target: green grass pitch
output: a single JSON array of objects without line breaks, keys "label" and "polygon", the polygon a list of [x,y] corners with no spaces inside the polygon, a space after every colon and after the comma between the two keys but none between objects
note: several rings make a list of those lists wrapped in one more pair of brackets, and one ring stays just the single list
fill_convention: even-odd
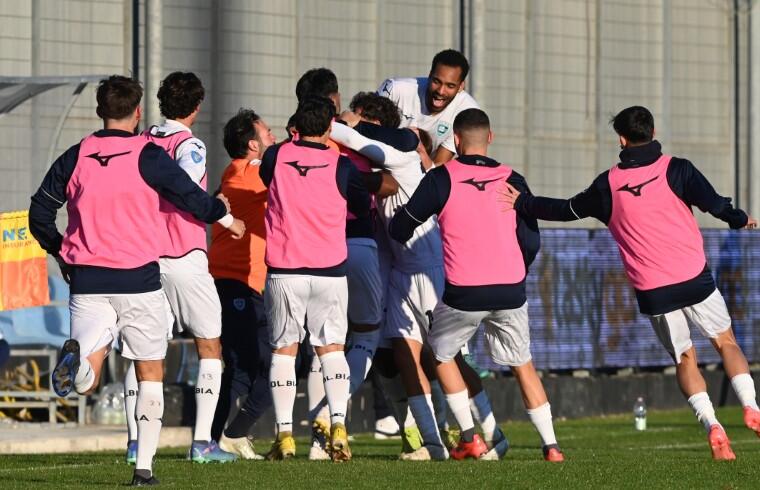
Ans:
[{"label": "green grass pitch", "polygon": [[[737,453],[736,462],[715,462],[711,460],[705,433],[689,410],[651,412],[648,417],[649,429],[644,432],[634,432],[632,416],[616,416],[556,422],[557,435],[567,459],[562,465],[542,461],[538,436],[527,422],[511,422],[503,425],[512,446],[505,459],[499,462],[403,462],[396,460],[400,441],[377,441],[366,435],[357,436],[352,445],[355,459],[350,463],[310,462],[306,459],[307,442],[299,439],[298,458],[287,462],[241,461],[224,465],[194,465],[184,459],[186,451],[179,449],[161,450],[153,469],[163,488],[283,488],[293,490],[347,488],[413,489],[420,488],[635,488],[645,490],[657,488],[760,488],[760,439],[743,426],[740,409],[731,407],[717,410]],[[123,487],[131,478],[132,468],[123,463],[123,453],[105,452],[92,454],[0,456],[0,488],[52,488]],[[269,441],[257,441],[257,451],[265,452]]]}]

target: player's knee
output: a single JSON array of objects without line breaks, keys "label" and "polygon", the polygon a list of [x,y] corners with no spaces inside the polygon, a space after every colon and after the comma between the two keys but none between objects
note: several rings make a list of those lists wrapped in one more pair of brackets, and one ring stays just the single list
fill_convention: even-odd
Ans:
[{"label": "player's knee", "polygon": [[219,338],[207,339],[196,338],[196,346],[199,358],[202,359],[222,359],[222,346]]}]

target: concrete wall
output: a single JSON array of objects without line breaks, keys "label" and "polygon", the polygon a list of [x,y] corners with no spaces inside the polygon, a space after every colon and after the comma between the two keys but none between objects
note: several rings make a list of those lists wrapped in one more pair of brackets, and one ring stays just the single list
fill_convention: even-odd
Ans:
[{"label": "concrete wall", "polygon": [[[608,120],[618,110],[636,103],[652,108],[665,150],[692,159],[723,195],[734,194],[733,105],[733,22],[728,2],[677,0],[467,0],[465,49],[473,64],[469,88],[491,116],[497,134],[493,154],[526,175],[534,192],[566,197],[586,187],[593,177],[616,161],[618,148]],[[284,124],[295,107],[294,84],[302,72],[312,67],[329,66],[339,76],[344,107],[356,91],[374,89],[386,76],[413,76],[427,73],[431,57],[440,49],[459,46],[459,2],[452,0],[285,0],[277,2],[253,2],[241,0],[160,0],[162,14],[161,77],[173,70],[193,70],[202,77],[208,94],[195,132],[210,146],[210,187],[214,187],[228,159],[220,145],[220,127],[240,107],[252,107],[268,121],[279,138],[284,137]],[[128,73],[131,66],[131,0],[0,0],[0,75],[48,75]],[[24,208],[50,162],[46,158],[51,132],[72,88],[59,89],[22,106],[0,121],[0,210]],[[56,149],[56,155],[100,125],[94,114],[94,90],[89,86],[74,107]],[[700,217],[702,225],[719,226],[711,217]],[[144,41],[142,37],[141,80],[145,74]],[[144,0],[139,21],[144,35]],[[746,176],[749,151],[742,154]],[[756,187],[747,181],[744,196]]]}]

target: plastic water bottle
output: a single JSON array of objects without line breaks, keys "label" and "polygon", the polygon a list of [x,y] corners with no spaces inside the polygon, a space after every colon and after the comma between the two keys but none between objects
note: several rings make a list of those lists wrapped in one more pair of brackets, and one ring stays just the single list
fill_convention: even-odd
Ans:
[{"label": "plastic water bottle", "polygon": [[646,415],[647,411],[645,403],[643,397],[638,397],[635,403],[633,408],[634,418],[634,422],[635,430],[640,431],[646,430],[647,423],[646,419]]}]

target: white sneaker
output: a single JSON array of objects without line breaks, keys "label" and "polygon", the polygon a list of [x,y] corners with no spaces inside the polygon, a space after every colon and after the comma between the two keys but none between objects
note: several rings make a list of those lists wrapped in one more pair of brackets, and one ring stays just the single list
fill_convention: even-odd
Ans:
[{"label": "white sneaker", "polygon": [[407,461],[432,461],[430,460],[441,461],[449,459],[449,453],[445,447],[434,445],[425,445],[410,453],[402,453],[399,458],[400,460]]},{"label": "white sneaker", "polygon": [[400,438],[400,428],[394,416],[390,415],[389,416],[376,420],[374,438],[377,439],[383,439]]},{"label": "white sneaker", "polygon": [[509,443],[506,437],[500,429],[497,435],[501,437],[496,444],[488,443],[487,442],[488,446],[492,446],[486,454],[483,455],[478,459],[488,461],[497,461],[503,459],[509,448]]},{"label": "white sneaker", "polygon": [[253,438],[249,437],[230,438],[223,434],[222,435],[219,441],[219,447],[223,450],[237,455],[246,460],[261,460],[265,459],[263,456],[256,453],[253,445]]},{"label": "white sneaker", "polygon": [[331,458],[330,454],[328,451],[330,424],[326,421],[316,419],[312,424],[312,433],[311,446],[309,450],[309,460],[330,460]]}]

